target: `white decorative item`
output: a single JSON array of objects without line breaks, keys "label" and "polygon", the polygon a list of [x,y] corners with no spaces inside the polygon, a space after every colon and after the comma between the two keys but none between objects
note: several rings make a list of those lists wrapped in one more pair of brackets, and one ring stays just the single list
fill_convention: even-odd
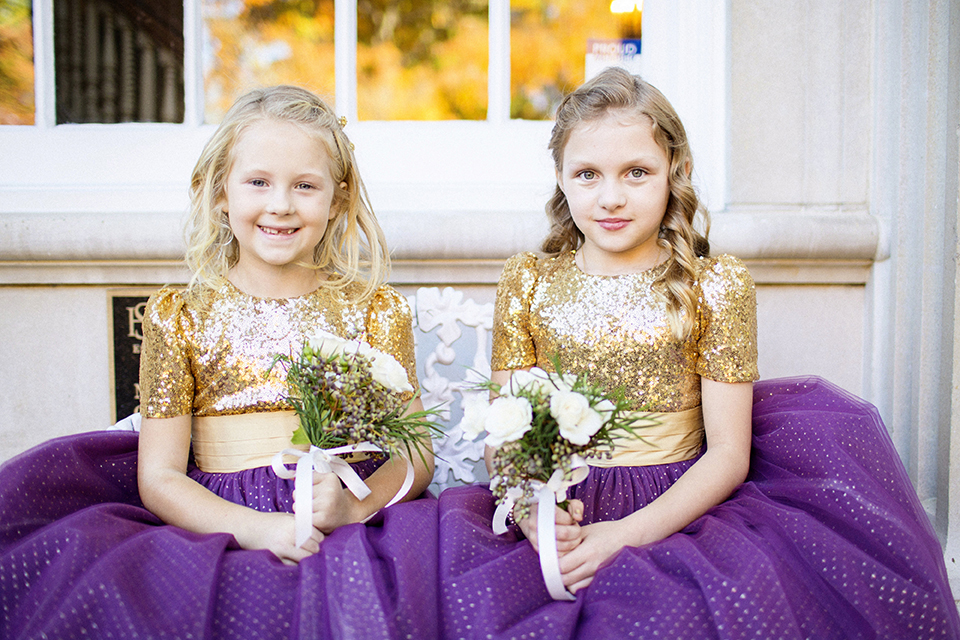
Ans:
[{"label": "white decorative item", "polygon": [[[415,311],[418,362],[422,362],[424,374],[420,380],[423,404],[427,407],[442,405],[442,419],[446,424],[441,426],[446,433],[445,437],[434,441],[435,458],[434,490],[438,492],[447,487],[486,479],[481,462],[483,458],[483,443],[463,438],[463,406],[472,398],[479,396],[486,398],[488,392],[472,390],[476,384],[489,377],[490,371],[488,338],[492,330],[493,316],[493,303],[479,304],[469,298],[465,300],[463,292],[447,287],[442,290],[435,288],[420,288],[411,303]],[[475,343],[473,355],[464,353],[454,345],[463,335],[461,325],[474,329]],[[423,335],[435,332],[439,343],[428,354],[421,349]],[[442,374],[439,366],[461,365],[460,369],[453,372],[454,380]],[[481,475],[478,479],[478,465]]]}]

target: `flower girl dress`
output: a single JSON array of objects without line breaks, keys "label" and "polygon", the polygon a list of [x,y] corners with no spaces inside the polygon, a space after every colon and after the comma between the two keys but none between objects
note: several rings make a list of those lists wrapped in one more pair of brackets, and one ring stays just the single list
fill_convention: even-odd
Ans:
[{"label": "flower girl dress", "polygon": [[[0,637],[7,638],[331,638],[428,638],[437,637],[436,554],[436,499],[420,499],[386,508],[366,524],[342,526],[324,539],[319,552],[295,566],[284,565],[267,550],[242,550],[228,533],[201,535],[164,524],[141,505],[137,484],[137,433],[98,432],[55,439],[11,459],[0,468]],[[187,474],[222,497],[258,510],[291,512],[293,480],[278,479],[268,462],[283,445],[259,432],[242,430],[244,417],[282,412],[283,374],[277,369],[267,374],[276,353],[292,354],[318,328],[348,339],[361,337],[401,361],[416,386],[410,310],[403,296],[384,286],[367,307],[349,303],[343,294],[323,289],[297,298],[274,300],[251,297],[228,285],[204,298],[164,289],[151,299],[147,313],[157,343],[145,349],[140,380],[152,388],[141,409],[148,416],[239,417],[237,432],[213,441],[194,430],[194,455]],[[358,462],[353,466],[363,478],[382,464],[382,458]]]},{"label": "flower girl dress", "polygon": [[[760,381],[754,387],[752,454],[748,479],[727,499],[677,533],[649,546],[622,548],[572,601],[552,601],[544,585],[537,554],[515,526],[499,537],[490,530],[495,503],[488,489],[478,486],[447,490],[440,497],[441,607],[446,638],[818,638],[960,638],[960,622],[947,580],[942,551],[877,411],[872,406],[820,378],[808,377]],[[632,441],[567,494],[585,502],[584,524],[619,519],[643,507],[668,489],[698,458],[703,422],[672,419],[700,406],[700,375],[723,383],[757,379],[755,294],[752,280],[741,262],[728,256],[700,259],[696,291],[700,305],[694,337],[682,343],[671,335],[663,303],[650,286],[664,265],[643,273],[611,277],[583,274],[570,253],[547,259],[521,253],[507,262],[497,294],[492,369],[506,370],[537,366],[551,370],[550,357],[557,355],[565,372],[582,373],[611,390],[623,386],[636,407],[665,413],[664,422],[688,426],[643,432],[645,442]]]}]

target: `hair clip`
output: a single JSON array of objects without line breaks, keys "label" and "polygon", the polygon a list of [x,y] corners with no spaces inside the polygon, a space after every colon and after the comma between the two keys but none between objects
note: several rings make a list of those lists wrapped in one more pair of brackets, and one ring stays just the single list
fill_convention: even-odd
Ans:
[{"label": "hair clip", "polygon": [[345,127],[347,123],[347,119],[346,116],[340,116],[338,120],[341,127],[341,128]]}]

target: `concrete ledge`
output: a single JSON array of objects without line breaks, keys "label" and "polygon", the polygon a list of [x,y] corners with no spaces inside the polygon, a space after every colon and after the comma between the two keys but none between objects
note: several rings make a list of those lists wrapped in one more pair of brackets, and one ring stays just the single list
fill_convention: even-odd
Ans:
[{"label": "concrete ledge", "polygon": [[[0,286],[182,283],[189,277],[182,265],[181,214],[175,213],[0,213]],[[873,261],[884,254],[878,221],[864,210],[834,209],[733,209],[713,215],[711,241],[714,253],[732,253],[749,262],[757,282],[834,283],[865,283]],[[402,284],[496,283],[504,259],[518,252],[535,249],[547,230],[543,213],[528,211],[385,212],[380,216],[396,262],[392,281]]]}]

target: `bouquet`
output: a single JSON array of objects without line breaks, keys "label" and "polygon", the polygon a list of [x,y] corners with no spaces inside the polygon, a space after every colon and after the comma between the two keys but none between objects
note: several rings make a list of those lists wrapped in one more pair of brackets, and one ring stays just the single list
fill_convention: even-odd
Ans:
[{"label": "bouquet", "polygon": [[554,599],[575,599],[562,586],[556,550],[554,504],[566,507],[566,489],[582,481],[588,473],[585,457],[612,456],[616,438],[629,434],[640,438],[634,429],[658,423],[654,415],[632,412],[622,393],[606,394],[598,387],[589,383],[581,376],[548,372],[537,367],[527,371],[515,371],[507,385],[501,386],[489,380],[478,386],[499,395],[491,404],[479,396],[470,399],[464,408],[464,436],[473,439],[485,432],[484,444],[497,449],[493,455],[490,487],[498,502],[493,524],[494,532],[499,534],[506,530],[506,516],[513,511],[519,520],[529,516],[533,502],[538,502],[539,553],[545,582]]},{"label": "bouquet", "polygon": [[[382,452],[390,455],[405,454],[407,461],[407,475],[401,488],[387,506],[396,502],[406,494],[413,482],[412,449],[426,462],[425,448],[429,453],[431,438],[441,432],[429,418],[439,415],[435,409],[404,414],[416,396],[405,402],[402,394],[414,392],[405,369],[394,357],[359,340],[346,340],[324,332],[319,332],[306,342],[297,356],[277,355],[273,364],[282,363],[286,366],[288,384],[291,392],[286,399],[298,415],[300,425],[292,437],[292,444],[310,444],[310,451],[305,453],[297,449],[286,449],[275,456],[272,466],[278,475],[286,478],[295,477],[296,496],[294,510],[298,523],[297,545],[301,545],[309,536],[310,518],[312,507],[312,471],[335,472],[358,499],[364,499],[370,491],[345,460],[335,456],[363,452]],[[285,454],[298,457],[296,472],[290,472],[283,464]]]}]

